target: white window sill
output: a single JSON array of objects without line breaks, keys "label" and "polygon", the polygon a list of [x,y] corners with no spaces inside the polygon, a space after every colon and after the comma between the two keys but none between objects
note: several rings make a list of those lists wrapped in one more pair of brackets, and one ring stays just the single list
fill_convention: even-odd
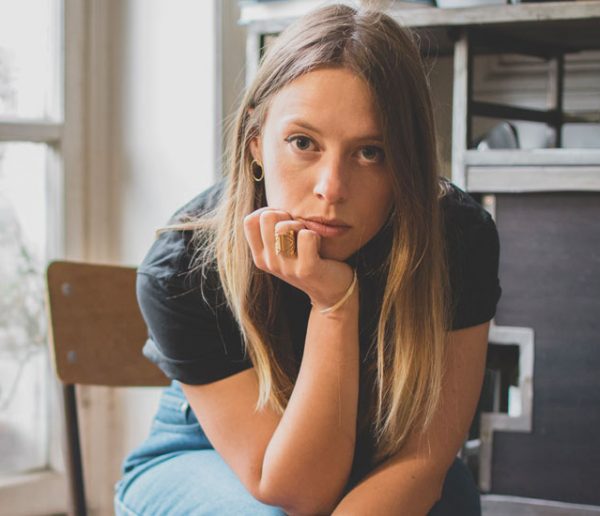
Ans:
[{"label": "white window sill", "polygon": [[37,472],[12,476],[0,477],[0,516],[17,516],[26,515],[31,516],[63,513],[67,512],[67,482],[65,474],[50,470],[43,470]]}]

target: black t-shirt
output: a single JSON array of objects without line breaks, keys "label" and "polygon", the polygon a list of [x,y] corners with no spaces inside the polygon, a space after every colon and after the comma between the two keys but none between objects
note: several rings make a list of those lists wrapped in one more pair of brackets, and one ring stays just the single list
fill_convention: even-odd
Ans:
[{"label": "black t-shirt", "polygon": [[[189,384],[203,384],[215,381],[252,367],[250,358],[244,355],[242,337],[238,326],[225,300],[216,269],[210,269],[205,278],[198,274],[189,274],[193,250],[190,244],[192,231],[172,230],[161,234],[155,241],[138,269],[137,282],[138,301],[149,330],[149,337],[143,348],[143,354],[159,366],[168,377]],[[498,279],[499,241],[496,225],[488,212],[468,194],[443,177],[450,186],[450,192],[441,199],[449,257],[449,270],[453,309],[451,329],[459,329],[486,322],[494,316],[502,290]],[[383,275],[378,273],[391,245],[391,228],[388,224],[345,262],[356,267],[359,281],[359,337],[361,352],[361,395],[359,415],[364,412],[366,379],[362,375],[363,364],[377,323],[378,311],[383,292]],[[282,306],[290,331],[295,361],[300,365],[311,306],[307,294],[277,278],[282,290]],[[215,206],[222,194],[225,180],[220,180],[177,211],[169,222],[176,222],[184,215],[200,214]],[[369,454],[367,434],[358,436],[358,451],[355,458],[355,466],[365,465]]]}]

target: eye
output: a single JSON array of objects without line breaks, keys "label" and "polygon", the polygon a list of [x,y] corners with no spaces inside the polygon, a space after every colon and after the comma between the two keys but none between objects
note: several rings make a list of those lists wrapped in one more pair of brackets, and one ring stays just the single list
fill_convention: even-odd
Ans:
[{"label": "eye", "polygon": [[361,149],[361,152],[363,152],[363,157],[368,161],[376,163],[383,161],[385,155],[383,149],[375,146],[366,146]]},{"label": "eye", "polygon": [[297,149],[302,150],[308,150],[308,148],[311,142],[311,139],[305,136],[299,135],[295,135],[297,136],[291,136],[285,139],[286,142],[291,143],[295,141],[299,143],[296,146]]}]

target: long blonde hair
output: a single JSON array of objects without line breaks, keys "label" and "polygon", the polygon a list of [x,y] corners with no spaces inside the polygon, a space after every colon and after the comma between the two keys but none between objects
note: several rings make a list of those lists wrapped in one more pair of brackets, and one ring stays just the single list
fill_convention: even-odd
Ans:
[{"label": "long blonde hair", "polygon": [[364,79],[371,89],[382,123],[385,156],[392,171],[395,202],[392,220],[393,239],[387,263],[386,279],[374,343],[376,356],[372,363],[374,382],[372,410],[366,417],[375,437],[374,462],[379,462],[402,448],[412,430],[426,430],[439,401],[444,362],[445,336],[449,321],[447,264],[440,199],[447,191],[439,175],[438,153],[428,80],[414,34],[380,11],[337,4],[314,10],[287,27],[268,49],[262,59],[256,76],[244,94],[231,127],[224,161],[225,189],[215,209],[172,228],[193,230],[194,265],[204,271],[215,263],[228,305],[238,323],[259,381],[258,411],[268,403],[280,414],[285,410],[298,372],[286,359],[290,344],[282,341],[278,297],[278,279],[255,267],[243,230],[243,217],[265,204],[264,184],[253,181],[249,142],[261,132],[270,99],[286,84],[318,67],[345,67]]}]

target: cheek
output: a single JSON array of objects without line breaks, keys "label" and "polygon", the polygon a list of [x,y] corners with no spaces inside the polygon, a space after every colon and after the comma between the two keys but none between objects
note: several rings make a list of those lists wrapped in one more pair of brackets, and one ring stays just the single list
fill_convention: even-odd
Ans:
[{"label": "cheek", "polygon": [[277,152],[273,153],[272,163],[275,171],[281,178],[288,181],[301,182],[308,174],[301,174],[308,168],[308,163],[296,156],[292,152],[285,148],[280,148]]},{"label": "cheek", "polygon": [[267,198],[267,202],[270,207],[291,211],[296,207],[305,196],[306,188],[306,176],[293,162],[281,157],[275,157],[266,165],[265,172],[265,187]]},{"label": "cheek", "polygon": [[310,178],[307,165],[284,150],[280,148],[279,152],[271,154],[269,161],[266,164],[265,175],[265,179],[269,189],[275,191],[280,191],[282,195],[289,197],[298,197],[301,192],[308,186]]},{"label": "cheek", "polygon": [[284,141],[282,137],[277,137],[273,135],[269,135],[265,142],[265,153],[268,158],[268,162],[276,172],[290,180],[299,180],[298,172],[306,169],[309,165],[308,160],[293,149],[293,144]]},{"label": "cheek", "polygon": [[362,207],[362,211],[366,219],[369,220],[371,225],[378,228],[384,223],[393,205],[393,196],[392,185],[385,181],[381,181],[373,180],[377,182],[377,188],[370,191],[370,195],[365,195],[361,196],[364,201]]},{"label": "cheek", "polygon": [[385,213],[384,218],[391,208],[394,202],[394,191],[392,182],[390,178],[383,178],[378,181],[379,199],[380,199],[379,208]]}]

